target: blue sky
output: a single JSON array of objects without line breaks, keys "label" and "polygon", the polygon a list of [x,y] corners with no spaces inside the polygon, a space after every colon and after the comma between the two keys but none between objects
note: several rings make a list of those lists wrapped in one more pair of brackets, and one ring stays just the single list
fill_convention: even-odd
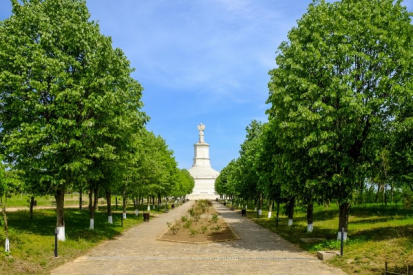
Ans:
[{"label": "blue sky", "polygon": [[[193,153],[193,145],[198,139],[197,124],[202,122],[206,125],[205,139],[211,146],[211,163],[214,168],[220,170],[232,159],[238,155],[239,146],[244,139],[246,126],[254,119],[265,121],[266,100],[268,93],[267,84],[269,80],[268,71],[275,67],[275,57],[277,48],[282,41],[286,39],[288,32],[305,12],[310,0],[151,0],[87,0],[92,19],[98,22],[104,34],[112,37],[114,46],[122,49],[136,70],[133,75],[144,87],[144,109],[151,118],[147,128],[165,138],[181,168],[191,168]],[[11,13],[11,6],[8,0],[0,0],[0,20],[9,17]],[[404,1],[411,12],[413,6],[413,0]]]}]

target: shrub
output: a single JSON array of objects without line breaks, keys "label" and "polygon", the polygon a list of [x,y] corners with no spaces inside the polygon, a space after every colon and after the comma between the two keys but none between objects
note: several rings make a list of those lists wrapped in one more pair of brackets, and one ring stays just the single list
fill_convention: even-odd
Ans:
[{"label": "shrub", "polygon": [[199,233],[197,232],[199,231],[194,230],[196,229],[190,228],[189,230],[191,235],[193,236]]},{"label": "shrub", "polygon": [[192,224],[192,220],[187,220],[184,224],[184,228],[190,228]]},{"label": "shrub", "polygon": [[191,217],[193,217],[195,213],[194,208],[190,208],[192,209],[188,209],[190,210],[188,211]]},{"label": "shrub", "polygon": [[167,225],[169,229],[172,233],[173,234],[175,235],[179,230],[180,228],[179,224],[175,223],[176,224],[173,224],[169,222],[167,222]]},{"label": "shrub", "polygon": [[219,225],[217,225],[211,229],[215,230],[213,231],[220,231],[221,230],[221,226]]},{"label": "shrub", "polygon": [[211,220],[211,222],[216,223],[218,222],[218,215],[217,214],[213,214]]}]

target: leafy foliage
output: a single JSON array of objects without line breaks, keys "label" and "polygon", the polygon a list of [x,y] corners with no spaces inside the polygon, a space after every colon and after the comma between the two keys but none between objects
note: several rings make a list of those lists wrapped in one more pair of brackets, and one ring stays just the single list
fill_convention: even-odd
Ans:
[{"label": "leafy foliage", "polygon": [[334,2],[314,1],[309,5],[308,10],[288,34],[288,40],[280,45],[276,61],[278,66],[270,71],[269,94],[267,102],[271,106],[267,111],[269,122],[262,126],[254,121],[248,126],[246,140],[241,146],[240,157],[224,168],[216,186],[220,194],[238,197],[242,199],[255,198],[262,193],[271,200],[289,201],[288,209],[292,209],[296,200],[307,205],[308,224],[312,223],[312,202],[324,202],[337,201],[340,205],[339,229],[347,229],[348,215],[355,191],[364,188],[368,180],[378,184],[385,190],[389,184],[393,189],[393,182],[397,182],[399,187],[412,187],[412,115],[413,83],[412,79],[413,59],[413,29],[409,14],[400,1],[384,0],[343,0]]}]

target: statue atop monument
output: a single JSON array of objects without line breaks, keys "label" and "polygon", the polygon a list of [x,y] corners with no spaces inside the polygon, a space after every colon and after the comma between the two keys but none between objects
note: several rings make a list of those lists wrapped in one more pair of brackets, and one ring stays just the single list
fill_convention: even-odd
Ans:
[{"label": "statue atop monument", "polygon": [[196,127],[198,127],[199,133],[199,143],[203,143],[205,142],[204,139],[204,135],[205,125],[202,123],[201,123]]}]

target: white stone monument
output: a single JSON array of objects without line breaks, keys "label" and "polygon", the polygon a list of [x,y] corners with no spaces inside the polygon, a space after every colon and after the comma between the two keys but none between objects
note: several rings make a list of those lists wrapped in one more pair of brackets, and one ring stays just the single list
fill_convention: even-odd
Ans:
[{"label": "white stone monument", "polygon": [[219,174],[219,172],[215,170],[211,167],[209,155],[209,145],[204,140],[204,135],[205,125],[201,123],[198,125],[199,135],[199,139],[198,143],[194,144],[194,159],[192,168],[189,169],[189,172],[194,179],[195,183],[193,192],[187,197],[192,200],[197,199],[214,199],[219,196],[215,193],[215,186],[214,188],[215,181]]}]

